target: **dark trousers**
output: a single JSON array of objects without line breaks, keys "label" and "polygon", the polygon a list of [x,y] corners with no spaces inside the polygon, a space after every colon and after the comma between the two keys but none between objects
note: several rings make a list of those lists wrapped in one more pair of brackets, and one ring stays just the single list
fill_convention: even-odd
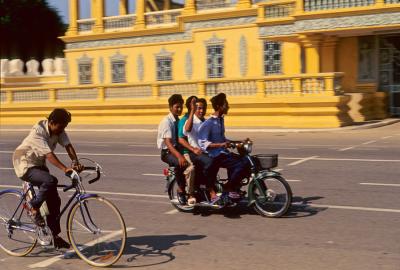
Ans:
[{"label": "dark trousers", "polygon": [[58,217],[60,213],[61,200],[58,193],[57,189],[57,185],[58,181],[56,177],[52,176],[49,172],[48,168],[43,166],[44,167],[33,167],[28,169],[28,170],[21,179],[25,181],[29,182],[35,186],[39,187],[39,192],[37,193],[35,198],[31,200],[31,205],[35,208],[40,208],[43,202],[46,201],[49,212],[49,214],[46,218],[47,224],[52,232],[53,236],[58,235],[61,231],[60,225],[60,221]]},{"label": "dark trousers", "polygon": [[166,150],[162,150],[161,155],[161,160],[166,163],[170,166],[175,168],[176,179],[179,186],[182,190],[185,190],[186,183],[185,178],[183,173],[185,169],[185,168],[180,167],[178,160],[175,156],[168,151]]},{"label": "dark trousers", "polygon": [[204,153],[200,155],[197,155],[191,152],[190,157],[195,166],[196,174],[196,184],[201,185],[199,184],[204,184],[208,187],[213,187],[214,184],[216,180],[216,176],[218,172],[217,168],[212,167],[213,161],[213,159],[206,154]]},{"label": "dark trousers", "polygon": [[222,153],[213,159],[212,170],[217,170],[217,172],[219,168],[226,168],[229,180],[229,185],[234,188],[239,188],[240,186],[241,180],[248,176],[249,170],[249,162],[247,158],[231,153],[228,154]]}]

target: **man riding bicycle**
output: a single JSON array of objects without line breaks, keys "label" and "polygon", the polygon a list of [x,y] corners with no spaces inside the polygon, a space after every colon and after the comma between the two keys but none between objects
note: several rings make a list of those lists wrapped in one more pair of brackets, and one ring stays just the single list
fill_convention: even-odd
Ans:
[{"label": "man riding bicycle", "polygon": [[40,208],[45,200],[50,214],[46,218],[47,224],[51,231],[54,239],[54,246],[57,248],[69,248],[70,244],[58,236],[61,231],[59,219],[61,200],[58,194],[57,187],[58,179],[50,174],[46,164],[46,160],[61,170],[65,173],[72,170],[72,168],[65,166],[57,157],[54,152],[57,143],[64,147],[73,163],[75,168],[80,169],[81,168],[75,151],[65,131],[65,129],[71,120],[71,114],[63,108],[58,108],[53,110],[47,119],[39,121],[31,130],[29,134],[16,149],[13,155],[13,164],[16,175],[24,181],[29,182],[33,185],[39,187],[39,191],[36,197],[28,202],[28,213],[37,226],[42,226],[46,225],[40,213]]}]

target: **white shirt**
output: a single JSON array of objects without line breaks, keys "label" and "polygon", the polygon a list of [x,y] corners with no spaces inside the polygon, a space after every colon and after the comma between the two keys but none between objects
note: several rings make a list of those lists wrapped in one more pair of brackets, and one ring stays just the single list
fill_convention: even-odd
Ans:
[{"label": "white shirt", "polygon": [[168,149],[168,148],[164,142],[164,138],[168,138],[172,139],[174,145],[177,145],[177,135],[178,137],[177,130],[177,121],[172,113],[169,113],[160,123],[158,127],[157,141],[157,145],[158,149]]},{"label": "white shirt", "polygon": [[187,122],[186,120],[183,131],[183,133],[186,137],[187,136],[189,144],[193,147],[197,148],[201,148],[200,147],[198,143],[198,135],[199,129],[203,122],[195,115],[193,117],[193,121],[192,128],[190,132],[187,132],[185,129]]},{"label": "white shirt", "polygon": [[48,128],[48,120],[41,120],[32,128],[29,134],[17,148],[14,152],[13,157],[13,164],[15,172],[18,177],[22,177],[26,173],[29,168],[36,166],[45,166],[46,160],[46,155],[54,151],[58,143],[64,147],[71,143],[67,135],[64,130],[60,135],[54,135],[54,133],[51,137]]}]

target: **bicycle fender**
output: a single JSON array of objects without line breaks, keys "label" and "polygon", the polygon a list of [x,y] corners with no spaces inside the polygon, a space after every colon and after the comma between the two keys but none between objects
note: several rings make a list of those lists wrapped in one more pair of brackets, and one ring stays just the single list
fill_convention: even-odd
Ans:
[{"label": "bicycle fender", "polygon": [[254,180],[250,182],[248,186],[248,202],[247,206],[249,207],[253,204],[255,203],[255,196],[253,192],[252,193],[253,188],[255,185],[255,181],[256,181],[258,180]]},{"label": "bicycle fender", "polygon": [[255,196],[253,192],[252,191],[254,186],[256,186],[259,184],[258,180],[261,179],[268,177],[278,176],[282,175],[278,172],[274,171],[268,171],[264,170],[266,171],[260,171],[255,178],[251,181],[250,182],[248,186],[248,206],[250,206],[255,203]]},{"label": "bicycle fender", "polygon": [[23,195],[21,191],[14,189],[8,189],[0,191],[0,195],[1,195],[5,193],[14,193],[18,194],[22,196]]}]

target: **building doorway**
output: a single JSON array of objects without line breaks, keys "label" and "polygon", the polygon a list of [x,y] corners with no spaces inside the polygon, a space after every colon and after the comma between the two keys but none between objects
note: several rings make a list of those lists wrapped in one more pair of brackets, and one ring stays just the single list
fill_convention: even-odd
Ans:
[{"label": "building doorway", "polygon": [[400,116],[400,34],[394,35],[380,36],[379,41],[379,88],[387,93],[389,97],[389,112],[394,116]]}]

